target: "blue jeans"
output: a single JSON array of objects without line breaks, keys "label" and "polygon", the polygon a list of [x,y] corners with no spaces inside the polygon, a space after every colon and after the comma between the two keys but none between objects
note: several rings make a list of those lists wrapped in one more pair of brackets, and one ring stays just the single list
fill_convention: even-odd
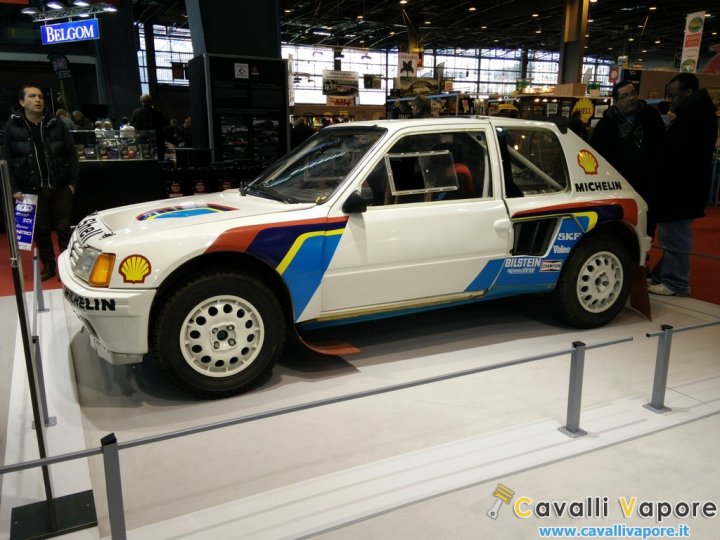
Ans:
[{"label": "blue jeans", "polygon": [[692,219],[661,223],[658,224],[658,233],[660,244],[664,253],[652,272],[653,278],[662,283],[676,293],[690,293],[689,277],[690,273],[690,253],[692,246]]}]

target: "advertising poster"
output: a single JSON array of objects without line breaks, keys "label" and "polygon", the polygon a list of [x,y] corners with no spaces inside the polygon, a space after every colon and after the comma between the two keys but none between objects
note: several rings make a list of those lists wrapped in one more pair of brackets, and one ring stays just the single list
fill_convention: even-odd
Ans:
[{"label": "advertising poster", "polygon": [[410,53],[398,53],[398,77],[415,77],[416,75],[417,68],[420,67],[419,62],[419,55]]},{"label": "advertising poster", "polygon": [[15,206],[15,213],[16,233],[19,249],[31,252],[34,230],[37,204],[38,196],[33,194],[25,194],[24,198],[22,202],[17,202]]},{"label": "advertising poster", "polygon": [[327,70],[323,70],[322,74],[323,80],[323,95],[330,96],[338,96],[342,97],[349,96],[357,96],[359,93],[359,77],[358,72]]},{"label": "advertising poster", "polygon": [[279,59],[207,55],[210,90],[208,102],[211,106],[210,115],[212,142],[215,152],[215,160],[220,161],[238,160],[264,166],[271,164],[288,150],[288,127],[287,117],[288,90],[287,61]]},{"label": "advertising poster", "polygon": [[680,65],[680,71],[693,73],[697,71],[697,66],[700,53],[700,46],[705,19],[705,12],[702,11],[688,14],[686,18],[682,55]]}]

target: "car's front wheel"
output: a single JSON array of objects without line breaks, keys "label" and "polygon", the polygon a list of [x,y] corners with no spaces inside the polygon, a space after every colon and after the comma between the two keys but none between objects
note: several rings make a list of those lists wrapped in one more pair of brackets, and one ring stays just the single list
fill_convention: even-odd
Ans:
[{"label": "car's front wheel", "polygon": [[155,318],[153,337],[153,349],[160,366],[178,383],[195,394],[203,397],[218,398],[240,393],[266,378],[281,354],[285,337],[285,328],[282,309],[276,297],[266,285],[253,276],[225,271],[198,276],[180,285],[163,299]]},{"label": "car's front wheel", "polygon": [[555,310],[559,318],[569,325],[580,328],[591,328],[601,326],[609,322],[623,309],[629,294],[631,282],[631,273],[630,257],[626,248],[612,236],[600,235],[585,239],[571,254],[564,267],[557,286],[553,294]]}]

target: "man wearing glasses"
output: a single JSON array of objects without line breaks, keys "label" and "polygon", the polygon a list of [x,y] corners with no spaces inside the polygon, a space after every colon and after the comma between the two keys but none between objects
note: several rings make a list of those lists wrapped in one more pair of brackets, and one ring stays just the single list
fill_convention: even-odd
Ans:
[{"label": "man wearing glasses", "polygon": [[622,81],[613,86],[612,93],[614,104],[605,112],[592,133],[591,142],[592,146],[613,165],[645,200],[649,207],[647,231],[652,238],[655,229],[654,210],[654,198],[657,192],[657,166],[660,156],[662,142],[665,135],[665,128],[660,111],[647,105],[645,101],[640,100],[634,82]]}]

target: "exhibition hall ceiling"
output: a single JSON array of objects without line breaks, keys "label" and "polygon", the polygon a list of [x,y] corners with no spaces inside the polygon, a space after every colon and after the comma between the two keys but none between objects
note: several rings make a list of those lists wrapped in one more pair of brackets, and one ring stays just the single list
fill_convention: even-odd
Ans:
[{"label": "exhibition hall ceiling", "polygon": [[[451,2],[432,0],[279,0],[282,41],[293,44],[379,49],[406,46],[411,41],[425,49],[446,48],[464,49],[481,48],[524,48],[560,51],[565,0],[456,0]],[[666,1],[598,0],[589,4],[589,18],[586,42],[588,54],[612,59],[626,53],[634,63],[640,59],[647,63],[671,63],[682,46],[685,19],[687,13],[706,11],[703,39],[703,56],[711,55],[709,47],[720,42],[720,6],[717,1]],[[182,25],[188,23],[184,13],[184,0],[135,0],[137,17],[157,16],[159,22]]]}]

